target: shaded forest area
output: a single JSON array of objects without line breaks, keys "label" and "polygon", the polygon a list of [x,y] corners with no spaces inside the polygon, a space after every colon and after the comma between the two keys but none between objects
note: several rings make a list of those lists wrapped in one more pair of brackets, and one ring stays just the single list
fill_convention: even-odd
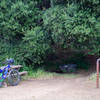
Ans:
[{"label": "shaded forest area", "polygon": [[0,0],[0,62],[4,61],[7,58],[14,58],[16,62],[16,64],[21,64],[25,66],[31,66],[32,68],[36,68],[42,66],[47,66],[48,68],[52,66],[55,67],[59,66],[61,64],[74,63],[78,64],[78,67],[84,69],[88,69],[90,62],[87,60],[93,57],[97,57],[100,56],[100,0]]}]

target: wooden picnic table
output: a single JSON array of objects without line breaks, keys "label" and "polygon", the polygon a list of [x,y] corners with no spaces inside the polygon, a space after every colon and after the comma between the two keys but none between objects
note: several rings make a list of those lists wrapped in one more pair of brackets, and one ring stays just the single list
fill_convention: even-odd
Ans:
[{"label": "wooden picnic table", "polygon": [[[11,68],[9,69],[17,69],[19,71],[20,69],[20,68],[24,67],[20,65],[11,65]],[[19,75],[23,75],[27,74],[27,71],[21,71],[23,72],[19,72],[19,74]],[[3,66],[1,67],[0,68],[1,69],[3,70],[5,66]]]}]

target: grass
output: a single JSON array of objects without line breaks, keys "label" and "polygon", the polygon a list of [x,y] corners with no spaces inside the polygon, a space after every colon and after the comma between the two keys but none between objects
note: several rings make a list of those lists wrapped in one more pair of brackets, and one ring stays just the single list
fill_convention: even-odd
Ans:
[{"label": "grass", "polygon": [[38,69],[38,70],[31,71],[33,70],[28,71],[28,75],[23,78],[26,79],[32,78],[37,79],[48,79],[60,77],[67,78],[74,78],[78,76],[78,74],[73,74],[61,73],[63,74],[59,73],[51,72],[53,73],[49,72],[47,72],[42,69]]},{"label": "grass", "polygon": [[[93,73],[89,76],[89,80],[91,80],[96,81],[97,77],[97,73]],[[99,80],[100,78],[100,73],[99,75]]]}]

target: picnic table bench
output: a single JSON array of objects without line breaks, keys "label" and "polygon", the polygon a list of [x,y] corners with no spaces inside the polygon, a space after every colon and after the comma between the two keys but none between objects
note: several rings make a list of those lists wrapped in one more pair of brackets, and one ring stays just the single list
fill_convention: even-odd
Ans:
[{"label": "picnic table bench", "polygon": [[[20,65],[11,65],[11,69],[17,69],[19,71],[20,69],[20,68],[24,67]],[[23,72],[19,72],[19,74],[19,75],[23,76],[21,75],[26,75],[27,73],[27,71],[21,71]],[[4,66],[3,66],[1,67],[0,68],[0,69],[4,69]]]}]

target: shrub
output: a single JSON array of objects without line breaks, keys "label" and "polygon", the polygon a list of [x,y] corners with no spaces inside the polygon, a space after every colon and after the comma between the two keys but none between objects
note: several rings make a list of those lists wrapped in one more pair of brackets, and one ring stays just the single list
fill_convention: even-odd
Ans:
[{"label": "shrub", "polygon": [[44,33],[41,27],[35,27],[34,30],[30,30],[26,32],[28,33],[26,33],[24,39],[23,37],[25,45],[24,48],[25,55],[23,57],[29,65],[30,63],[34,65],[35,64],[41,64],[42,63],[44,58],[45,58],[46,54],[46,53],[49,48],[48,41],[47,43],[44,35]]},{"label": "shrub", "polygon": [[64,47],[62,48],[67,48],[69,49],[83,51],[89,53],[99,54],[100,49],[99,48],[100,37],[100,33],[99,24],[100,26],[99,20],[99,16],[97,19],[94,12],[91,17],[91,11],[92,10],[80,9],[80,6],[76,4],[70,4],[72,5],[67,5],[67,7],[63,6],[56,6],[45,11],[43,18],[44,26],[47,32],[50,36],[51,38],[48,39],[52,39],[55,44]]},{"label": "shrub", "polygon": [[[34,66],[42,64],[44,60],[51,52],[55,53],[61,48],[62,50],[66,49],[67,50],[77,51],[81,52],[82,51],[88,54],[92,54],[99,55],[100,57],[100,0],[46,0],[15,0],[1,0],[0,3],[0,55],[0,60],[3,60],[10,57],[15,58],[16,62],[17,63],[25,65],[25,64],[30,65],[34,68]],[[47,1],[47,6],[46,4]]]}]

